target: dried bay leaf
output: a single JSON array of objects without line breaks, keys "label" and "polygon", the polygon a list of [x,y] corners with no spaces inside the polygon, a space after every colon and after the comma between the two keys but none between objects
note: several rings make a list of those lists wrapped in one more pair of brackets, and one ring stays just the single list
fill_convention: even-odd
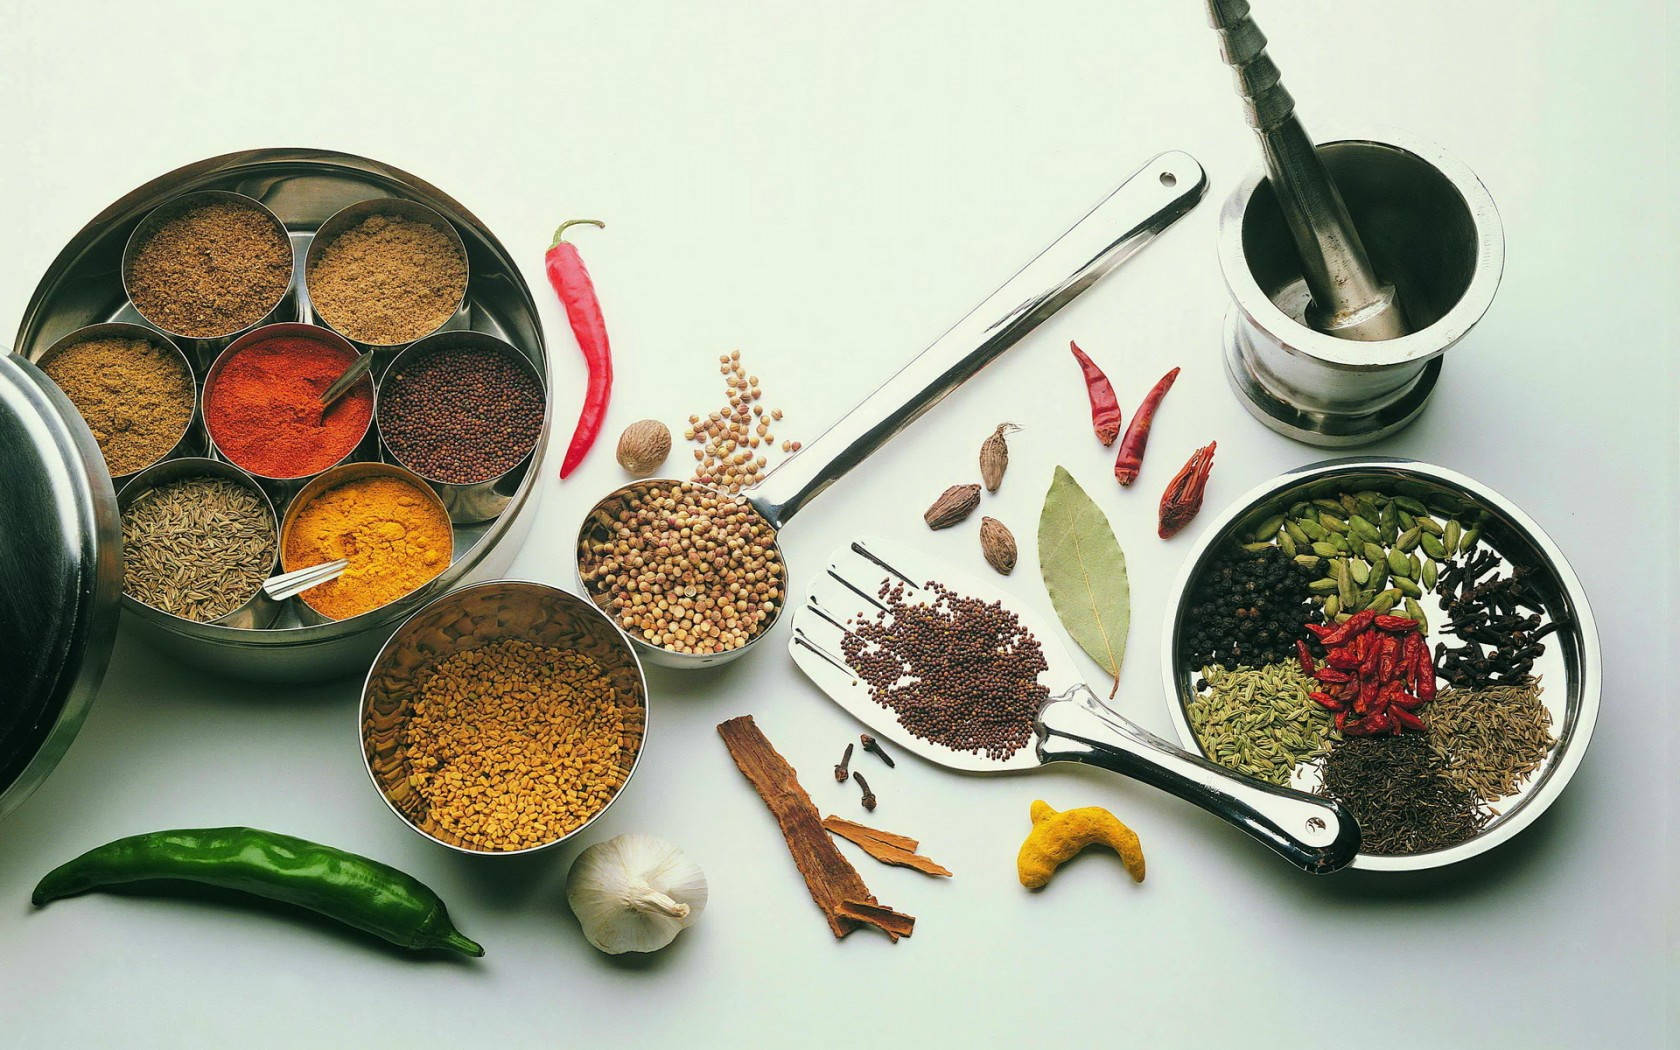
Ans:
[{"label": "dried bay leaf", "polygon": [[1038,528],[1038,545],[1041,574],[1058,617],[1075,642],[1112,677],[1111,699],[1117,692],[1130,618],[1130,593],[1125,558],[1106,516],[1064,467],[1058,466],[1044,501]]}]

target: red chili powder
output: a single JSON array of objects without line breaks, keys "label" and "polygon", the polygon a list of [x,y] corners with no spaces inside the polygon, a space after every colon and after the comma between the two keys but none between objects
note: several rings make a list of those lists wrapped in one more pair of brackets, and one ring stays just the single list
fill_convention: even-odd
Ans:
[{"label": "red chili powder", "polygon": [[366,380],[334,404],[322,418],[318,398],[355,361],[354,353],[324,341],[298,336],[276,336],[241,349],[227,360],[205,396],[205,422],[215,445],[237,465],[267,478],[294,478],[322,471],[347,455],[364,435],[373,411],[372,381]]}]

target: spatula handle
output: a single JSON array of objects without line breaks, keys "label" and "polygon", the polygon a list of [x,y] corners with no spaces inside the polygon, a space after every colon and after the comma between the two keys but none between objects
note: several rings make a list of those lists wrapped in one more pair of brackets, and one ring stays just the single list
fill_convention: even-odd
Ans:
[{"label": "spatula handle", "polygon": [[1207,189],[1203,168],[1186,153],[1174,151],[1156,156],[1042,252],[838,422],[771,473],[747,494],[755,508],[775,527],[781,528],[801,507],[1051,315],[1151,241],[1193,207]]},{"label": "spatula handle", "polygon": [[1084,685],[1050,701],[1039,714],[1037,754],[1042,762],[1072,761],[1102,767],[1167,791],[1231,823],[1307,872],[1328,873],[1349,864],[1359,851],[1360,833],[1355,818],[1338,802],[1242,777],[1175,746],[1110,710]]}]

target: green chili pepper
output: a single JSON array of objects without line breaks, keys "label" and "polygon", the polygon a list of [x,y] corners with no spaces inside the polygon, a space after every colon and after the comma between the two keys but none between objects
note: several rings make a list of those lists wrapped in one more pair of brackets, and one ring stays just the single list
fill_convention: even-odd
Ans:
[{"label": "green chili pepper", "polygon": [[482,947],[456,930],[441,899],[421,882],[390,866],[347,852],[294,837],[243,827],[171,830],[127,837],[102,845],[50,871],[31,894],[35,906],[91,890],[143,880],[182,880],[235,890],[299,906],[411,949],[451,949],[474,957],[484,955]]}]

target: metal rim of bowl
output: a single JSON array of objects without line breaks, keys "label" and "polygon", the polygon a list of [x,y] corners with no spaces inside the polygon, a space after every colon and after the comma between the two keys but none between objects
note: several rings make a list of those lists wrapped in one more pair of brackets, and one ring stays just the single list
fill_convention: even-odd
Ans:
[{"label": "metal rim of bowl", "polygon": [[[448,513],[440,498],[422,478],[400,465],[374,461],[357,461],[339,464],[317,475],[294,495],[280,521],[278,554],[281,570],[286,572],[305,566],[289,566],[285,559],[286,541],[299,513],[323,494],[341,485],[368,477],[387,477],[402,481],[420,492],[442,519],[448,524]],[[409,597],[414,590],[398,597],[348,617],[334,618],[317,609],[305,599],[302,592],[294,597],[301,617],[318,618],[321,624],[343,624],[376,613]],[[451,524],[449,555],[452,563],[454,551],[454,530]],[[436,580],[435,576],[414,588],[418,591]]]},{"label": "metal rim of bowl", "polygon": [[[116,494],[120,516],[145,492],[173,481],[196,476],[213,476],[230,480],[258,496],[267,511],[275,539],[275,552],[265,576],[271,576],[281,557],[281,535],[280,518],[273,503],[261,486],[249,473],[231,462],[204,456],[200,457],[181,457],[159,461],[131,476]],[[241,612],[264,597],[260,582],[258,588],[237,607],[215,620],[205,621],[190,620],[135,598],[124,588],[121,595],[122,606],[132,612],[143,611],[188,623],[211,625]]]},{"label": "metal rim of bowl", "polygon": [[602,604],[601,599],[583,576],[583,548],[597,513],[611,504],[622,504],[631,493],[658,485],[688,485],[740,500],[771,529],[774,550],[782,568],[782,593],[773,616],[744,644],[720,653],[680,653],[649,642],[628,631],[624,632],[638,652],[655,665],[683,669],[718,666],[740,658],[770,634],[780,621],[788,605],[789,570],[779,539],[779,533],[743,495],[732,495],[710,486],[669,478],[644,478],[622,485],[595,502],[580,524],[574,548],[574,570],[581,592],[594,607],[617,625],[617,619]]},{"label": "metal rim of bowl", "polygon": [[170,335],[159,329],[129,322],[107,321],[83,326],[68,333],[54,342],[32,362],[44,371],[51,361],[69,349],[87,342],[108,338],[123,338],[142,341],[172,352],[185,373],[192,391],[192,406],[187,419],[166,451],[137,469],[120,475],[111,475],[119,491],[129,481],[158,464],[179,457],[178,453],[191,434],[194,422],[202,419],[202,393],[196,381],[196,374],[189,359]]},{"label": "metal rim of bowl", "polygon": [[131,290],[131,268],[142,242],[147,240],[167,221],[194,208],[194,201],[213,201],[232,202],[248,207],[265,216],[286,247],[289,257],[295,258],[289,231],[283,222],[266,205],[244,194],[232,190],[212,189],[197,189],[178,194],[152,208],[138,223],[125,243],[121,256],[120,281],[123,292],[134,309],[146,322],[173,339],[207,341],[225,339],[260,325],[285,303],[295,280],[295,274],[289,271],[286,285],[255,319],[218,333],[194,336],[172,330],[149,316],[137,305]]},{"label": "metal rim of bowl", "polygon": [[[428,601],[404,620],[382,645],[364,679],[356,714],[357,741],[365,770],[376,793],[394,815],[407,827],[427,840],[466,856],[485,857],[507,857],[535,853],[554,848],[580,834],[596,822],[625,794],[645,752],[648,735],[651,729],[651,697],[644,668],[632,639],[610,616],[603,612],[588,597],[581,597],[558,587],[536,581],[507,578],[467,585],[444,593]],[[375,678],[392,647],[397,644],[410,625],[439,605],[484,589],[510,585],[535,588],[549,598],[559,594],[577,600],[584,615],[596,615],[626,644],[625,649],[641,690],[642,731],[641,738],[623,782],[609,799],[583,823],[549,842],[516,850],[479,850],[444,841],[418,826],[396,807],[378,781],[368,755],[364,727],[370,693]]]},{"label": "metal rim of bowl", "polygon": [[[312,314],[320,319],[320,326],[371,351],[390,351],[445,332],[464,308],[471,279],[471,266],[464,240],[449,220],[430,206],[408,198],[376,197],[352,203],[338,210],[321,223],[306,250],[301,273],[301,284]],[[322,252],[346,232],[368,218],[383,214],[396,215],[408,220],[421,222],[445,234],[456,251],[467,271],[453,309],[439,325],[413,338],[391,343],[379,343],[357,337],[345,331],[324,312],[310,291],[310,275]]]},{"label": "metal rim of bowl", "polygon": [[[441,331],[417,340],[398,353],[385,368],[381,382],[376,386],[372,419],[380,444],[388,453],[392,461],[404,467],[431,485],[467,488],[496,483],[528,464],[535,452],[548,411],[549,393],[546,382],[526,356],[504,340],[487,333],[472,331]],[[408,463],[385,436],[382,415],[385,395],[393,382],[393,373],[405,359],[419,360],[431,354],[459,348],[487,349],[510,361],[536,383],[542,409],[538,427],[538,437],[512,465],[495,475],[469,482],[454,482],[431,477]]]},{"label": "metal rim of bowl", "polygon": [[1217,246],[1222,271],[1238,308],[1270,336],[1326,364],[1358,370],[1381,369],[1408,362],[1420,362],[1444,352],[1488,311],[1502,277],[1504,258],[1503,224],[1494,200],[1475,172],[1432,141],[1396,129],[1379,128],[1375,133],[1334,137],[1317,143],[1318,148],[1346,143],[1386,148],[1411,155],[1436,169],[1459,192],[1478,234],[1478,261],[1470,282],[1452,308],[1425,329],[1377,344],[1348,341],[1307,329],[1289,318],[1262,290],[1248,266],[1243,244],[1244,222],[1249,203],[1257,187],[1267,179],[1263,168],[1251,172],[1235,187],[1223,205],[1218,220]]},{"label": "metal rim of bowl", "polygon": [[[373,424],[373,413],[370,407],[369,417],[356,440],[342,456],[321,470],[288,477],[278,477],[262,473],[236,461],[218,442],[209,422],[208,406],[213,390],[228,362],[244,351],[273,339],[291,337],[306,338],[350,353],[353,362],[363,354],[343,336],[329,329],[305,322],[286,321],[262,325],[238,337],[219,353],[206,372],[202,395],[206,439],[212,451],[255,478],[276,484],[295,483],[316,477],[328,470],[348,463],[366,440]],[[370,374],[362,379],[374,394],[375,385]]]},{"label": "metal rim of bowl", "polygon": [[1284,490],[1354,472],[1391,472],[1460,491],[1504,515],[1543,556],[1558,588],[1572,608],[1580,649],[1580,669],[1574,686],[1580,691],[1575,724],[1557,738],[1557,756],[1549,768],[1542,767],[1543,781],[1495,823],[1471,839],[1446,849],[1407,855],[1358,854],[1351,867],[1374,871],[1419,871],[1444,867],[1475,857],[1505,843],[1536,820],[1566,788],[1588,749],[1599,709],[1602,679],[1602,658],[1595,624],[1584,588],[1567,559],[1545,531],[1516,504],[1489,487],[1449,468],[1405,458],[1349,457],[1313,463],[1268,479],[1239,496],[1203,532],[1184,560],[1168,593],[1175,596],[1171,614],[1163,621],[1161,665],[1169,715],[1180,743],[1194,754],[1205,755],[1185,715],[1175,640],[1190,586],[1207,555],[1233,524]]}]

